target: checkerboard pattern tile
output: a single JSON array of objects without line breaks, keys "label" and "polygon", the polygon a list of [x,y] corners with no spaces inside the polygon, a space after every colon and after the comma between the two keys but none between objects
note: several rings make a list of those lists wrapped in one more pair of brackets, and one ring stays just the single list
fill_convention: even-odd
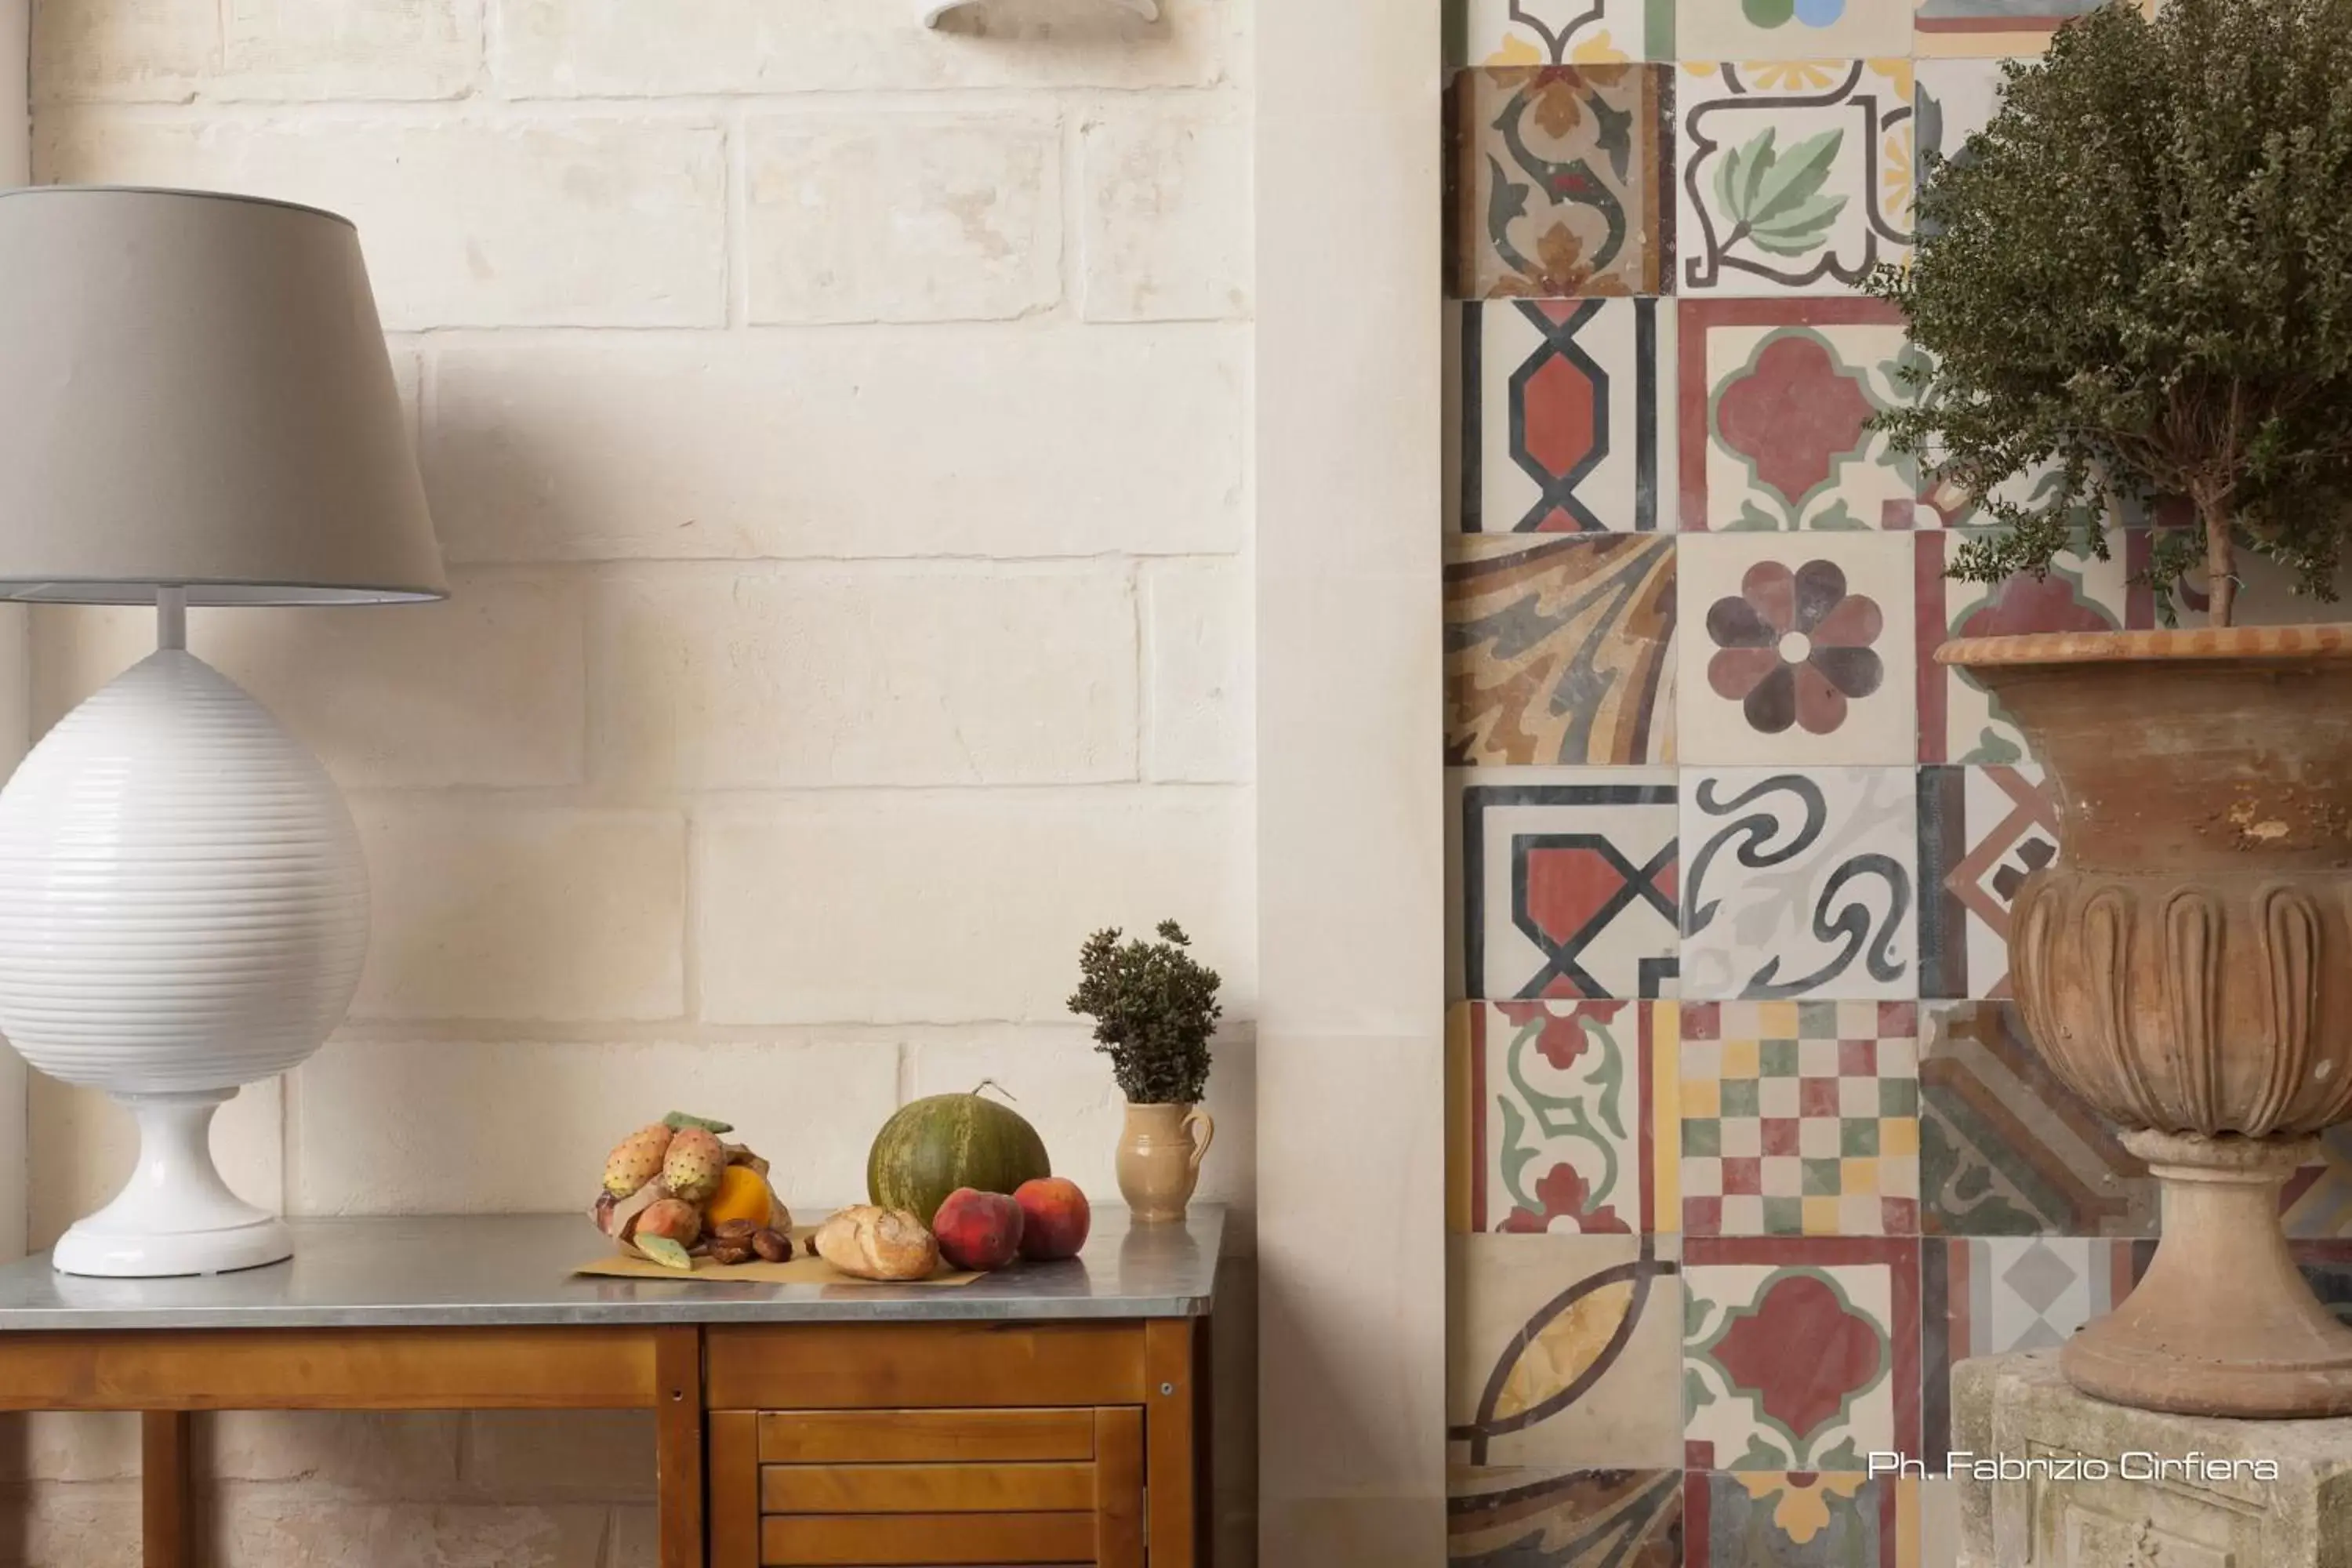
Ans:
[{"label": "checkerboard pattern tile", "polygon": [[[2063,555],[2049,574],[1985,586],[1944,576],[1958,548],[1992,521],[1980,502],[1885,441],[1874,416],[1916,395],[1904,321],[1860,288],[1873,268],[1910,254],[1920,180],[1999,113],[2004,58],[2032,56],[2091,0],[1849,0],[1794,12],[1719,0],[1447,0],[1447,342],[1444,594],[1449,843],[1449,1215],[1482,1273],[1454,1280],[1457,1305],[1494,1307],[1455,1376],[1533,1377],[1504,1355],[1519,1332],[1561,1392],[1510,1415],[1455,1389],[1457,1563],[1901,1568],[1921,1560],[1910,1489],[1864,1478],[1862,1447],[1943,1442],[1946,1370],[1962,1339],[2079,1275],[2041,1318],[2053,1326],[2112,1308],[2131,1283],[2110,1264],[2154,1226],[2151,1182],[2101,1121],[2042,1068],[2007,997],[2006,911],[2022,881],[2063,852],[2042,777],[2001,702],[1932,654],[1951,637],[2155,626],[2147,516],[2129,514],[2107,557]],[[2284,1194],[2297,1237],[2352,1237],[2352,1133]],[[1801,150],[1822,199],[1776,206],[1720,170],[1768,166]],[[1677,1303],[1685,1316],[1683,1378],[1617,1350]],[[1649,1425],[1674,1408],[1685,1441],[1679,1510]],[[1525,1455],[1544,1455],[1543,1505],[1507,1529],[1496,1499],[1533,1499]]]},{"label": "checkerboard pattern tile", "polygon": [[1900,1003],[1687,1004],[1684,1013],[1680,1067],[1683,1229],[1689,1236],[1917,1235],[1918,1226],[1918,1143],[1916,1005]]}]

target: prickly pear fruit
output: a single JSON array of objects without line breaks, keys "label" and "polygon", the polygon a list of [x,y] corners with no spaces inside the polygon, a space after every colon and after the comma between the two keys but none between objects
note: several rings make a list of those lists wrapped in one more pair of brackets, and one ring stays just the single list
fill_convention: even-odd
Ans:
[{"label": "prickly pear fruit", "polygon": [[714,1134],[723,1134],[734,1131],[732,1124],[719,1120],[704,1118],[673,1110],[664,1118],[664,1124],[674,1131],[683,1131],[688,1128],[698,1128]]},{"label": "prickly pear fruit", "polygon": [[657,1122],[641,1128],[622,1141],[609,1154],[603,1179],[604,1190],[616,1197],[627,1197],[661,1173],[667,1153],[673,1140],[673,1130]]},{"label": "prickly pear fruit", "polygon": [[665,1267],[683,1272],[692,1272],[693,1259],[683,1246],[664,1237],[639,1237],[635,1244],[641,1252],[651,1260]]},{"label": "prickly pear fruit", "polygon": [[724,1146],[716,1134],[696,1126],[679,1130],[670,1141],[660,1174],[664,1184],[673,1196],[698,1205],[717,1192],[728,1163]]},{"label": "prickly pear fruit", "polygon": [[699,1238],[701,1231],[701,1214],[693,1203],[672,1197],[660,1200],[647,1206],[637,1217],[628,1237],[642,1248],[649,1238],[667,1239],[682,1247],[691,1247]]}]

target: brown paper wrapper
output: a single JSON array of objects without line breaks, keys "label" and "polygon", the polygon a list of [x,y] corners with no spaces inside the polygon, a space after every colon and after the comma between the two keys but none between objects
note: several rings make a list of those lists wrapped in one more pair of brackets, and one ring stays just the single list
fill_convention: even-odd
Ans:
[{"label": "brown paper wrapper", "polygon": [[575,1268],[573,1275],[651,1280],[868,1287],[897,1285],[956,1288],[982,1277],[978,1272],[951,1270],[942,1265],[940,1270],[921,1280],[873,1280],[845,1274],[820,1258],[806,1253],[807,1238],[814,1234],[814,1226],[794,1226],[794,1257],[785,1263],[759,1260],[724,1267],[705,1257],[695,1257],[691,1275],[669,1268],[635,1253],[615,1250]]}]

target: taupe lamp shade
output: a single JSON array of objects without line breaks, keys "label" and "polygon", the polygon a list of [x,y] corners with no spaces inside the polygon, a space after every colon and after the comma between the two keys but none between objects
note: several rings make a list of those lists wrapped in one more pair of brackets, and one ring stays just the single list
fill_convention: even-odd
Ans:
[{"label": "taupe lamp shade", "polygon": [[398,602],[445,596],[446,581],[356,233],[349,221],[318,210],[236,196],[153,190],[59,187],[0,192],[0,598],[100,604],[153,603],[157,586],[183,585],[191,605],[292,605]]}]

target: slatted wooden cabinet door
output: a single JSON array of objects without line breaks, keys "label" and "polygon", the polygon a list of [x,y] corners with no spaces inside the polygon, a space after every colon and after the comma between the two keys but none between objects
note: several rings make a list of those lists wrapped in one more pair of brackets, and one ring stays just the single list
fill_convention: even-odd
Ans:
[{"label": "slatted wooden cabinet door", "polygon": [[1144,1568],[1144,1426],[1141,1408],[1124,1405],[1086,1407],[714,1412],[710,1416],[712,1568],[973,1568],[992,1564],[1098,1564],[1102,1568]]}]

